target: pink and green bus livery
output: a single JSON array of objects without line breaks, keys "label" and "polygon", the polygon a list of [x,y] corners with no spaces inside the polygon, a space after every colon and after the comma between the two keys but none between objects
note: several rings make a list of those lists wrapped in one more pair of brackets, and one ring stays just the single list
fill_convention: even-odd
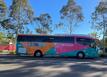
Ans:
[{"label": "pink and green bus livery", "polygon": [[98,51],[96,49],[95,43],[95,39],[91,37],[82,35],[58,35],[60,36],[56,35],[28,35],[20,34],[19,36],[18,34],[17,41],[17,54],[20,55],[25,55],[38,57],[49,56],[54,56],[69,57],[88,58],[86,57],[94,58],[98,57]]}]

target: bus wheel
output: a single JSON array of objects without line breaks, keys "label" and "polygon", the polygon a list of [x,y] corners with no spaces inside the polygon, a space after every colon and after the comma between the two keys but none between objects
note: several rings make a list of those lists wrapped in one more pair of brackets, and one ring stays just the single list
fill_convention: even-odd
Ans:
[{"label": "bus wheel", "polygon": [[43,57],[43,55],[41,51],[40,50],[37,50],[36,52],[35,50],[34,57]]},{"label": "bus wheel", "polygon": [[85,58],[85,54],[82,52],[78,52],[77,54],[77,58],[81,59]]}]

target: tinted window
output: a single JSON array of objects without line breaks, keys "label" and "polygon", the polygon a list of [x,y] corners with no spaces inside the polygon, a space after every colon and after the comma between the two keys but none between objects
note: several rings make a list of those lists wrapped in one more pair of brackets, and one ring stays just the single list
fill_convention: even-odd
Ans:
[{"label": "tinted window", "polygon": [[74,38],[72,37],[66,37],[54,36],[56,37],[52,37],[48,38],[53,42],[57,42],[64,43],[74,43]]},{"label": "tinted window", "polygon": [[47,37],[43,36],[18,36],[17,41],[20,42],[41,42],[45,41],[46,38],[47,40]]},{"label": "tinted window", "polygon": [[54,42],[67,43],[74,43],[74,37],[69,37],[65,36],[67,37],[57,36],[18,36],[17,41],[20,42]]},{"label": "tinted window", "polygon": [[84,45],[92,45],[90,44],[95,43],[94,40],[86,38],[77,38],[77,43]]}]

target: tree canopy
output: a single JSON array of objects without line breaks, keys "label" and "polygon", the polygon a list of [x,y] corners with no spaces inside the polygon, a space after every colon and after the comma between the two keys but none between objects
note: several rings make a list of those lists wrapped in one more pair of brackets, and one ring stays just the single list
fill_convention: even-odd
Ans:
[{"label": "tree canopy", "polygon": [[37,26],[38,24],[38,28],[36,28],[36,32],[39,33],[47,34],[51,32],[52,32],[52,26],[51,28],[52,22],[51,16],[47,13],[43,13],[45,14],[41,14],[39,17],[37,17],[34,19],[37,24],[38,22]]},{"label": "tree canopy", "polygon": [[96,8],[94,12],[93,11],[92,16],[93,26],[98,30],[99,30],[105,34],[106,34],[107,30],[107,1],[104,1],[102,0]]},{"label": "tree canopy", "polygon": [[71,35],[73,27],[78,23],[78,22],[83,21],[83,16],[81,7],[79,5],[78,6],[74,0],[68,0],[68,3],[62,7],[61,11],[60,9],[61,17],[63,19],[64,19],[69,22],[69,25],[67,26],[69,29]]},{"label": "tree canopy", "polygon": [[23,33],[24,27],[23,25],[25,25],[32,22],[33,20],[33,11],[30,5],[29,4],[28,0],[13,0],[12,5],[10,7],[10,17],[14,20],[15,24],[14,26],[16,26],[14,28],[16,32],[16,34],[19,33]]},{"label": "tree canopy", "polygon": [[0,0],[0,21],[1,21],[5,18],[6,14],[7,7],[4,1],[5,0]]},{"label": "tree canopy", "polygon": [[[6,18],[1,18],[1,21],[0,22],[2,27],[7,30],[11,30],[11,32],[15,33],[17,35],[19,33],[24,33],[24,32],[25,27],[23,26],[33,22],[33,16],[34,14],[32,9],[29,3],[29,0],[12,0],[12,3],[9,8],[6,8],[6,5],[3,0],[0,0],[0,14],[1,16],[0,17],[5,17],[6,13],[8,13]],[[8,10],[10,11],[7,11]]]},{"label": "tree canopy", "polygon": [[93,25],[96,29],[102,33],[103,37],[103,45],[105,45],[105,36],[107,36],[107,1],[105,0],[101,0],[97,7],[96,7],[94,12],[92,14],[92,19]]}]

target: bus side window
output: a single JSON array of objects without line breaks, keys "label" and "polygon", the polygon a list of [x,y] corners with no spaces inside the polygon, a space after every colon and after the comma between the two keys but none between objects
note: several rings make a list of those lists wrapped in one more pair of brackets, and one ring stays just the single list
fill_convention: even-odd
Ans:
[{"label": "bus side window", "polygon": [[77,43],[84,45],[90,45],[95,42],[91,39],[83,38],[78,38],[76,39]]},{"label": "bus side window", "polygon": [[52,42],[65,43],[74,43],[74,38],[72,37],[64,36],[66,37],[57,36],[56,37],[55,36],[53,40],[52,38]]}]

